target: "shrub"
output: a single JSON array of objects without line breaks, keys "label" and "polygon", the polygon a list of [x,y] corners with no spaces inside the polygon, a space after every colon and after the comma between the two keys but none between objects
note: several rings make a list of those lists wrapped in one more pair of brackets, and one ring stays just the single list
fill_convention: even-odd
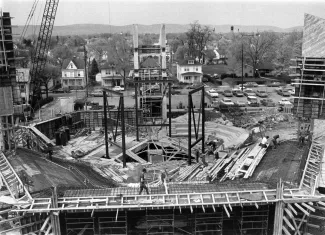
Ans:
[{"label": "shrub", "polygon": [[47,104],[53,101],[55,99],[51,96],[48,97],[43,99],[42,99],[38,101],[37,102],[34,108],[35,111],[39,109],[46,104]]}]

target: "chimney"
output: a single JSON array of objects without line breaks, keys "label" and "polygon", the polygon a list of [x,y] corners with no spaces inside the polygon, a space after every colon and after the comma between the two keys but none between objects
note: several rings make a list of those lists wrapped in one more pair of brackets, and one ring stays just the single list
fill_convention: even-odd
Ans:
[{"label": "chimney", "polygon": [[160,39],[161,55],[161,65],[163,70],[166,69],[166,39],[165,26],[163,23],[161,26],[160,35]]},{"label": "chimney", "polygon": [[138,47],[138,28],[136,24],[135,23],[134,28],[133,40],[134,52],[134,69],[137,70],[139,69],[139,64]]}]

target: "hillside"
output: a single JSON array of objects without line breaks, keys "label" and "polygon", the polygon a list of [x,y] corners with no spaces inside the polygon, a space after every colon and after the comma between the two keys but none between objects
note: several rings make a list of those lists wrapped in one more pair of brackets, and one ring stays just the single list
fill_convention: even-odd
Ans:
[{"label": "hillside", "polygon": [[[133,25],[118,26],[101,24],[75,24],[77,25],[55,26],[54,27],[52,35],[54,36],[59,35],[59,36],[72,35],[84,35],[106,33],[113,33],[128,32],[132,33],[133,29]],[[250,26],[240,25],[242,26],[234,25],[234,31],[237,32],[239,28],[241,33],[242,32],[272,31],[277,32],[290,32],[294,30],[302,31],[302,26],[299,26],[285,29],[273,26],[269,26],[261,25],[262,26],[254,25]],[[181,33],[187,31],[190,25],[172,24],[166,24],[166,33]],[[138,25],[139,33],[159,33],[160,29],[160,24],[154,24],[152,25]],[[231,25],[208,25],[212,28],[215,28],[215,32],[219,33],[223,33],[230,32]],[[20,35],[24,26],[13,27],[13,33]],[[30,35],[32,32],[32,26],[30,26],[26,34],[26,35]]]}]

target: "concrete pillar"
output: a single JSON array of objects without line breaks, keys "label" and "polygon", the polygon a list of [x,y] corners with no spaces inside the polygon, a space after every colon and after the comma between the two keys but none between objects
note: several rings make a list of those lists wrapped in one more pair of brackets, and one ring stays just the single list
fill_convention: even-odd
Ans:
[{"label": "concrete pillar", "polygon": [[163,23],[161,26],[160,35],[160,39],[161,55],[161,65],[163,70],[167,69],[166,68],[166,39],[165,26]]},{"label": "concrete pillar", "polygon": [[134,49],[134,69],[137,70],[139,69],[139,60],[138,43],[138,29],[137,25],[134,25],[133,43]]}]

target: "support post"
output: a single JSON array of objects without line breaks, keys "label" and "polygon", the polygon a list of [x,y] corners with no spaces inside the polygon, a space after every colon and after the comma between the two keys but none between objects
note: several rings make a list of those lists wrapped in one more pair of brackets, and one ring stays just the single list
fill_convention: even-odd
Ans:
[{"label": "support post", "polygon": [[127,167],[126,166],[126,152],[125,135],[125,126],[124,109],[124,97],[122,96],[120,96],[121,112],[121,121],[122,137],[122,143],[123,159],[123,168]]},{"label": "support post", "polygon": [[[52,233],[57,235],[61,235],[60,226],[59,215],[58,213],[60,212],[51,212],[51,217]],[[58,204],[57,189],[58,188],[54,187],[52,189],[52,208],[58,208]]]},{"label": "support post", "polygon": [[169,112],[168,110],[169,114],[169,137],[172,137],[171,132],[171,83],[168,83],[169,89],[169,93],[168,91],[169,95]]},{"label": "support post", "polygon": [[[204,107],[205,103],[205,89],[203,85],[202,91],[202,95],[201,93],[202,97],[201,101],[202,103],[201,102],[202,112],[202,131],[201,129],[202,133],[202,153],[206,152],[205,151],[205,105]],[[199,123],[198,124],[199,126]]]},{"label": "support post", "polygon": [[108,143],[108,139],[107,122],[107,96],[106,91],[103,91],[103,96],[104,112],[104,122],[105,140],[106,154],[106,158],[109,158],[109,152]]},{"label": "support post", "polygon": [[188,165],[191,165],[191,146],[192,148],[191,143],[191,111],[192,103],[191,94],[189,94],[188,97]]},{"label": "support post", "polygon": [[[136,140],[139,141],[139,130],[138,115],[138,83],[135,83],[135,109],[136,115],[135,113],[136,121]],[[134,79],[137,81],[137,78]]]},{"label": "support post", "polygon": [[85,45],[84,46],[84,66],[85,66],[84,70],[86,86],[86,98],[88,98],[88,83],[87,68],[87,53]]},{"label": "support post", "polygon": [[243,92],[243,88],[244,80],[243,76],[244,72],[243,73],[244,63],[244,56],[243,52],[244,54],[243,49],[243,40],[242,43],[242,87],[241,85],[242,89],[242,93]]}]

